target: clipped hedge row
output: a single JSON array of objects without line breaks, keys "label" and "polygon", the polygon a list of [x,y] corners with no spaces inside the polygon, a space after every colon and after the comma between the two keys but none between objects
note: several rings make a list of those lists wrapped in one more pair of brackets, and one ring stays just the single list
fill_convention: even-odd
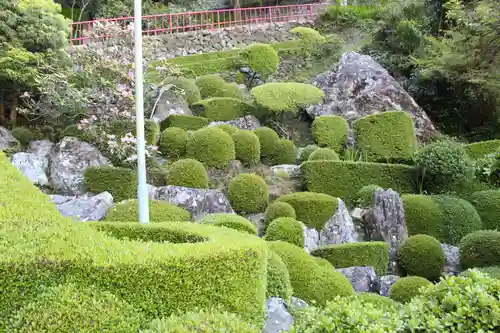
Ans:
[{"label": "clipped hedge row", "polygon": [[134,198],[137,196],[137,176],[136,172],[130,169],[122,168],[118,168],[107,166],[98,166],[94,167],[89,167],[84,170],[84,184],[87,191],[96,194],[106,191],[112,195],[115,202],[123,201],[124,200]]},{"label": "clipped hedge row", "polygon": [[487,141],[478,142],[466,145],[465,149],[469,157],[473,159],[479,159],[488,155],[494,153],[500,149],[500,140],[489,140]]},{"label": "clipped hedge row", "polygon": [[160,123],[161,130],[171,127],[175,127],[183,129],[187,131],[194,131],[202,128],[208,126],[209,120],[206,118],[196,116],[176,115],[171,115]]},{"label": "clipped hedge row", "polygon": [[314,138],[315,142],[321,147],[327,147],[339,152],[343,149],[345,145],[347,140],[348,130],[348,126],[347,122],[343,117],[331,115],[323,115],[315,118],[312,124],[312,131]]},{"label": "clipped hedge row", "polygon": [[239,99],[228,97],[213,97],[211,98],[205,99],[193,104],[193,109],[195,113],[208,119],[211,121],[227,121],[236,119],[254,113],[254,108],[251,104],[246,103]]},{"label": "clipped hedge row", "polygon": [[252,89],[250,93],[254,98],[256,103],[260,106],[272,112],[278,113],[283,112],[296,112],[299,108],[304,108],[310,105],[319,103],[324,96],[324,92],[320,89],[313,85],[309,84],[290,82],[280,83],[269,83],[258,86]]}]

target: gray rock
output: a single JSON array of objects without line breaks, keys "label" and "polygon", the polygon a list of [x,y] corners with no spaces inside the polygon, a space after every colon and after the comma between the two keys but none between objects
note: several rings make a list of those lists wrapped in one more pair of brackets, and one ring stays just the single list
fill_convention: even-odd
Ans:
[{"label": "gray rock", "polygon": [[393,110],[405,110],[414,118],[416,134],[421,140],[429,137],[437,131],[428,116],[394,78],[379,64],[372,57],[348,51],[341,56],[337,71],[330,71],[320,74],[311,81],[325,92],[325,99],[319,104],[310,107],[306,110],[312,117],[330,114],[342,116],[347,119],[349,123],[361,117],[375,113]]},{"label": "gray rock", "polygon": [[405,221],[405,216],[402,201],[398,193],[390,189],[386,190],[377,190],[374,194],[371,207],[363,216],[366,233],[369,240],[374,241],[384,241],[389,243],[390,250],[389,255],[389,262],[388,273],[396,273],[397,251],[400,245],[406,242],[408,238],[408,234]]},{"label": "gray rock", "polygon": [[246,218],[252,222],[256,227],[258,231],[258,236],[263,236],[263,232],[264,218],[265,214],[263,213],[257,213],[255,214],[251,214],[246,216]]},{"label": "gray rock", "polygon": [[105,165],[110,165],[109,160],[102,155],[97,148],[85,142],[83,142],[73,137],[66,137],[52,148],[50,170],[50,182],[55,189],[60,193],[66,195],[81,195],[85,193],[83,182],[83,176],[84,172],[87,167]]},{"label": "gray rock", "polygon": [[49,165],[51,152],[54,145],[54,143],[50,141],[46,140],[36,140],[38,141],[34,141],[30,142],[28,149],[28,153],[31,153],[39,156],[43,161],[44,170],[46,171],[48,169]]},{"label": "gray rock", "polygon": [[319,246],[322,246],[334,244],[342,244],[355,242],[359,239],[355,229],[354,223],[344,202],[339,197],[338,202],[338,208],[334,215],[326,222],[319,235]]},{"label": "gray rock", "polygon": [[273,297],[266,300],[265,308],[266,310],[266,314],[264,328],[263,333],[273,333],[286,332],[290,330],[293,325],[294,321],[293,317],[287,309],[285,303],[281,298],[277,298]]},{"label": "gray rock", "polygon": [[19,141],[12,135],[10,131],[5,128],[0,126],[0,151],[12,148],[16,148],[20,145]]},{"label": "gray rock", "polygon": [[221,124],[228,124],[233,126],[239,129],[249,130],[253,130],[257,128],[261,127],[261,125],[258,119],[251,115],[246,115],[248,116],[241,117],[234,120],[226,121],[220,121],[212,122],[207,126],[212,127]]},{"label": "gray rock", "polygon": [[111,194],[107,192],[104,192],[94,196],[91,196],[87,194],[79,197],[61,196],[56,195],[51,197],[53,203],[55,203],[57,208],[63,216],[70,217],[78,221],[95,221],[102,220],[105,216],[109,209],[113,207],[113,198]]},{"label": "gray rock", "polygon": [[300,177],[300,167],[299,165],[291,164],[285,164],[281,165],[277,165],[273,166],[270,168],[271,170],[275,175],[286,174],[288,175],[288,178],[295,178]]},{"label": "gray rock", "polygon": [[316,229],[312,228],[308,228],[307,226],[303,225],[304,241],[304,248],[307,253],[309,253],[319,247],[319,233]]},{"label": "gray rock", "polygon": [[337,270],[347,277],[352,284],[353,288],[356,292],[372,292],[375,288],[378,283],[375,271],[373,267],[364,267],[356,266],[358,267],[338,268]]},{"label": "gray rock", "polygon": [[153,113],[152,118],[157,121],[161,121],[167,118],[171,115],[183,115],[192,116],[193,114],[189,108],[188,104],[185,100],[183,96],[176,95],[173,91],[160,91],[157,103]]},{"label": "gray rock", "polygon": [[379,283],[380,288],[378,293],[382,296],[389,296],[392,285],[401,277],[394,275],[386,275],[381,277],[380,276]]},{"label": "gray rock", "polygon": [[290,300],[290,308],[296,308],[301,309],[309,307],[309,305],[303,300],[292,296]]},{"label": "gray rock", "polygon": [[447,275],[457,275],[461,272],[460,255],[460,249],[456,246],[445,244],[441,244],[441,248],[442,248],[445,255],[445,260],[444,273]]},{"label": "gray rock", "polygon": [[175,186],[165,186],[156,188],[153,195],[155,200],[163,200],[182,207],[189,211],[192,216],[195,220],[199,219],[208,214],[215,213],[234,213],[234,212],[228,200],[222,191],[209,189],[197,189]]},{"label": "gray rock", "polygon": [[48,178],[45,172],[46,168],[46,164],[44,164],[44,159],[40,156],[35,154],[27,153],[17,153],[12,156],[11,163],[18,169],[34,184],[42,186],[45,186],[49,184]]}]

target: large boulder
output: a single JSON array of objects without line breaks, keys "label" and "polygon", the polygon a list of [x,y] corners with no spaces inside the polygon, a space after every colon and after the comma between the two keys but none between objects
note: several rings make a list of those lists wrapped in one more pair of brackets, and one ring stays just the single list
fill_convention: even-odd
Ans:
[{"label": "large boulder", "polygon": [[220,121],[212,122],[207,126],[212,127],[221,124],[228,124],[233,126],[239,129],[248,130],[253,130],[257,128],[261,127],[259,120],[255,117],[251,115],[246,115],[248,116],[241,117],[234,120],[226,121]]},{"label": "large boulder", "polygon": [[54,143],[48,140],[36,140],[38,141],[34,141],[30,142],[27,153],[31,153],[36,155],[43,161],[43,165],[45,172],[48,169],[52,150]]},{"label": "large boulder", "polygon": [[378,282],[379,282],[379,291],[378,291],[381,296],[389,296],[391,289],[392,285],[401,277],[394,275],[386,275],[381,277],[380,278]]},{"label": "large boulder", "polygon": [[35,154],[20,152],[22,153],[17,153],[12,156],[11,163],[18,169],[34,184],[42,186],[45,186],[49,184],[48,178],[45,172],[47,164],[45,164],[45,160],[40,156]]},{"label": "large boulder", "polygon": [[265,308],[266,312],[265,322],[264,327],[263,333],[275,333],[286,332],[290,330],[293,325],[294,321],[293,317],[287,309],[284,299],[273,297],[266,300]]},{"label": "large boulder", "polygon": [[54,147],[51,154],[50,177],[50,182],[54,188],[59,194],[68,195],[81,195],[85,193],[83,181],[83,176],[84,172],[87,167],[106,165],[110,165],[109,160],[102,155],[97,148],[85,142],[83,142],[73,137],[65,137],[57,144]]},{"label": "large boulder", "polygon": [[371,57],[353,52],[347,52],[342,55],[337,70],[325,72],[317,76],[311,81],[325,92],[325,98],[321,103],[308,108],[307,112],[313,117],[324,115],[338,115],[347,119],[349,123],[364,116],[380,112],[395,110],[404,110],[410,113],[415,123],[416,136],[420,139],[425,139],[434,134],[436,130],[427,114],[389,73]]},{"label": "large boulder", "polygon": [[20,143],[19,142],[6,128],[0,126],[0,151],[18,147]]},{"label": "large boulder", "polygon": [[113,198],[111,194],[107,192],[104,192],[97,195],[93,196],[87,194],[79,197],[55,195],[50,196],[52,201],[63,216],[70,217],[77,221],[95,221],[102,220],[105,216],[109,209],[113,207]]}]

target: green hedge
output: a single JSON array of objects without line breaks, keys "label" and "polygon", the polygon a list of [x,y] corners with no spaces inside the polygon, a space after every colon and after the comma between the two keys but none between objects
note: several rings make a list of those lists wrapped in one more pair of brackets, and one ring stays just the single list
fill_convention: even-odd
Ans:
[{"label": "green hedge", "polygon": [[391,287],[391,290],[389,296],[393,300],[401,303],[405,303],[409,302],[412,298],[421,294],[420,288],[425,287],[431,285],[431,282],[422,277],[416,276],[409,276],[398,279]]},{"label": "green hedge", "polygon": [[344,268],[356,266],[373,266],[378,276],[384,275],[387,271],[389,260],[389,245],[385,242],[362,242],[358,243],[336,244],[319,248],[311,252],[311,255],[326,259],[336,268]]},{"label": "green hedge", "polygon": [[254,113],[253,106],[238,99],[227,97],[214,97],[202,100],[196,103],[192,106],[195,113],[204,117],[212,121],[227,121],[236,119],[245,116],[245,115]]},{"label": "green hedge", "polygon": [[279,297],[285,300],[289,300],[292,295],[292,288],[289,273],[287,268],[282,259],[273,251],[269,250],[268,253],[267,278],[267,287],[266,298],[273,297]]},{"label": "green hedge", "polygon": [[352,286],[345,276],[340,273],[335,271],[330,268],[326,268],[316,264],[315,260],[301,248],[285,242],[278,241],[268,243],[271,250],[278,254],[285,264],[289,272],[290,279],[293,290],[293,296],[297,297],[307,302],[316,302],[317,305],[322,306],[337,296],[348,296],[353,294]]},{"label": "green hedge", "polygon": [[374,114],[363,117],[357,120],[353,124],[353,128],[356,140],[356,146],[362,153],[366,155],[369,161],[378,162],[398,162],[411,161],[417,145],[416,137],[414,131],[414,126],[412,117],[406,111],[392,111]]},{"label": "green hedge", "polygon": [[302,223],[292,218],[283,217],[275,219],[271,222],[266,231],[264,239],[267,241],[284,241],[302,248],[304,247],[304,235],[302,227]]},{"label": "green hedge", "polygon": [[284,202],[290,204],[294,209],[296,213],[296,218],[307,226],[319,230],[321,230],[326,222],[335,214],[338,206],[338,199],[334,197],[321,193],[307,192],[297,192],[295,193],[291,193],[280,197],[274,202]]},{"label": "green hedge", "polygon": [[[165,238],[172,234],[179,236],[176,243],[184,243],[196,236],[206,241],[187,245],[132,240],[138,232],[131,232],[129,239],[117,239],[108,232],[103,232],[93,229],[91,223],[75,223],[61,215],[46,195],[41,192],[13,167],[5,156],[0,153],[0,205],[6,209],[0,209],[0,225],[3,233],[0,239],[0,284],[2,288],[0,295],[0,330],[8,332],[6,320],[41,294],[46,287],[53,287],[63,283],[74,283],[81,289],[87,287],[112,293],[144,314],[149,319],[167,316],[175,312],[186,312],[195,308],[208,309],[218,306],[223,310],[236,313],[246,321],[261,325],[264,317],[263,307],[266,289],[265,283],[266,277],[267,247],[265,243],[254,236],[238,233],[226,228],[218,228],[190,223],[152,223],[144,226],[136,222],[126,223],[95,223],[96,227],[113,224],[115,228],[136,231],[155,230]],[[227,274],[227,267],[231,267],[231,274]]]},{"label": "green hedge", "polygon": [[[169,222],[190,221],[191,219],[189,212],[182,208],[174,205],[168,202],[156,200],[149,200],[149,214],[150,222],[156,223],[163,222]],[[137,199],[132,199],[117,204],[107,212],[104,220],[109,221],[116,221],[127,222],[138,221],[138,204]]]},{"label": "green hedge", "polygon": [[183,129],[187,131],[192,131],[200,129],[207,126],[211,122],[207,119],[202,117],[182,115],[171,115],[160,123],[162,131],[163,130],[169,127],[177,127]]},{"label": "green hedge", "polygon": [[348,130],[348,126],[347,122],[343,117],[331,115],[323,115],[315,118],[312,124],[312,131],[314,138],[315,142],[321,147],[327,147],[339,152],[343,149],[346,144],[347,140]]},{"label": "green hedge", "polygon": [[170,83],[173,85],[178,89],[182,91],[184,97],[190,106],[191,105],[201,100],[201,95],[199,89],[193,80],[187,78],[181,77],[179,77],[174,80]]},{"label": "green hedge", "polygon": [[124,168],[116,168],[108,166],[98,166],[94,167],[89,167],[84,170],[84,184],[87,191],[96,194],[106,191],[112,195],[115,202],[119,202],[128,199],[135,198],[137,195],[137,173],[132,170]]},{"label": "green hedge", "polygon": [[478,142],[470,144],[469,144],[465,146],[465,149],[470,158],[475,159],[479,159],[486,156],[487,155],[494,153],[500,148],[500,140],[491,140],[487,141]]},{"label": "green hedge", "polygon": [[269,83],[258,86],[252,89],[250,93],[254,98],[256,103],[260,106],[272,112],[278,113],[281,112],[295,112],[310,105],[319,103],[324,96],[324,92],[313,85],[309,84],[290,82],[284,83]]},{"label": "green hedge", "polygon": [[226,167],[229,163],[231,161],[235,159],[235,150],[234,143],[230,135],[218,128],[212,127],[210,128],[202,128],[192,133],[188,139],[187,148],[187,157],[195,159],[209,167],[222,168]]},{"label": "green hedge", "polygon": [[203,189],[208,188],[208,183],[209,181],[207,172],[205,168],[202,163],[196,160],[192,159],[183,159],[175,162],[169,166],[167,175],[166,180],[168,185],[181,186],[191,188],[201,188]]},{"label": "green hedge", "polygon": [[340,159],[336,152],[332,149],[328,148],[321,148],[317,149],[310,155],[308,160],[310,161],[319,160],[330,160],[339,161]]},{"label": "green hedge", "polygon": [[409,237],[409,239],[398,250],[398,264],[400,268],[405,275],[418,276],[423,277],[429,280],[434,281],[438,280],[442,273],[445,262],[445,255],[438,240],[431,236],[422,234]]},{"label": "green hedge", "polygon": [[230,181],[228,185],[228,198],[233,209],[237,212],[254,213],[263,211],[268,206],[269,196],[268,187],[265,181],[259,176],[255,174],[244,173],[237,176]]},{"label": "green hedge", "polygon": [[488,190],[472,193],[470,196],[470,202],[475,208],[481,218],[483,228],[486,229],[496,230],[500,230],[500,190]]},{"label": "green hedge", "polygon": [[496,266],[500,265],[500,232],[491,230],[481,230],[467,235],[461,240],[459,245],[460,249],[460,261],[464,269],[475,267]]},{"label": "green hedge", "polygon": [[280,59],[275,49],[267,44],[255,43],[248,46],[241,50],[240,55],[245,63],[254,71],[260,74],[264,78],[269,77],[267,76],[274,74],[278,70]]},{"label": "green hedge", "polygon": [[282,217],[286,217],[294,219],[296,218],[296,213],[293,207],[289,204],[285,202],[274,202],[268,206],[265,212],[264,217],[262,228],[262,231],[265,235],[265,232],[270,223],[276,219]]},{"label": "green hedge", "polygon": [[161,135],[159,146],[159,150],[163,156],[173,160],[176,160],[183,157],[185,155],[187,146],[188,134],[184,129],[175,127],[169,127],[164,130]]},{"label": "green hedge", "polygon": [[403,165],[397,165],[378,163],[373,163],[342,161],[309,161],[300,165],[304,175],[308,191],[323,193],[343,198],[347,201],[351,201],[357,190],[367,185],[376,184],[384,188],[391,188],[399,193],[413,193],[415,190],[415,181],[417,173],[416,169]]},{"label": "green hedge", "polygon": [[280,139],[277,143],[271,157],[271,165],[291,164],[295,164],[297,155],[296,151],[296,147],[294,143],[290,140],[286,139]]},{"label": "green hedge", "polygon": [[318,146],[314,145],[308,145],[301,150],[300,155],[300,163],[307,161],[310,156],[315,150],[319,148]]},{"label": "green hedge", "polygon": [[272,160],[273,154],[276,150],[280,139],[277,133],[272,129],[268,127],[261,127],[254,130],[254,133],[258,136],[260,144],[260,148],[261,160],[263,164],[269,164]]},{"label": "green hedge", "polygon": [[211,224],[217,226],[225,227],[233,229],[242,232],[248,233],[253,235],[257,235],[257,229],[253,223],[247,219],[238,215],[234,214],[218,213],[213,213],[205,216],[201,219],[196,222],[200,223],[204,223]]},{"label": "green hedge", "polygon": [[236,159],[242,162],[243,166],[254,166],[260,162],[260,144],[258,136],[253,132],[249,130],[239,130],[232,134],[232,138],[234,142],[235,148]]}]

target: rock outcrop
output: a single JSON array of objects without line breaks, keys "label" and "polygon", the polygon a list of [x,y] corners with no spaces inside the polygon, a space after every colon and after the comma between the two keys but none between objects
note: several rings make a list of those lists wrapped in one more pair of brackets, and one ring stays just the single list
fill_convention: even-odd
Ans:
[{"label": "rock outcrop", "polygon": [[107,192],[104,192],[97,195],[93,196],[87,194],[79,197],[55,195],[50,196],[52,201],[63,216],[70,217],[77,221],[95,221],[102,220],[105,216],[109,209],[113,207],[113,198],[111,194]]},{"label": "rock outcrop", "polygon": [[351,283],[353,288],[356,292],[370,292],[374,291],[375,287],[378,283],[375,271],[373,267],[366,267],[356,266],[354,267],[342,268],[338,268],[337,271],[341,272],[345,276],[346,276]]}]

